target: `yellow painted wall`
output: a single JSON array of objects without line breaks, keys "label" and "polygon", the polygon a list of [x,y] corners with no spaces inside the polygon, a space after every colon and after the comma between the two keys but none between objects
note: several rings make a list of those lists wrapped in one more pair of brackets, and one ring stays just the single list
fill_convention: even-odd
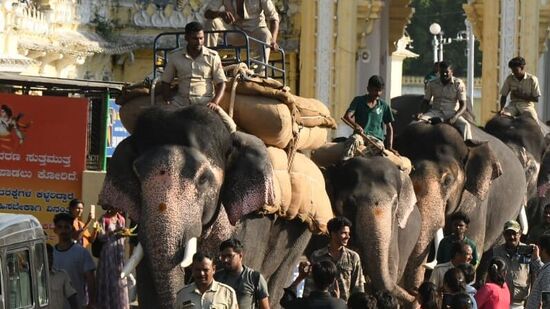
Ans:
[{"label": "yellow painted wall", "polygon": [[[86,218],[90,210],[90,204],[97,205],[98,203],[98,197],[104,182],[105,177],[106,173],[99,171],[83,171],[82,188],[82,194],[81,199],[84,204],[84,213]],[[96,206],[96,218],[98,218],[103,212],[100,206]]]}]

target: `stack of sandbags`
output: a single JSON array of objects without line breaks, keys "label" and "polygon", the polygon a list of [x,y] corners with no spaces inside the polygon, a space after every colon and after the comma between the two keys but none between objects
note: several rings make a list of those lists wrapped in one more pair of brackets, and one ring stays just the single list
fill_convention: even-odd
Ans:
[{"label": "stack of sandbags", "polygon": [[295,154],[290,171],[288,171],[288,162],[287,155],[284,150],[273,147],[268,147],[268,152],[274,169],[275,205],[266,205],[263,212],[272,213],[277,213],[282,217],[291,220],[296,218],[306,223],[313,233],[326,233],[326,223],[333,217],[330,201],[325,189],[325,184],[323,175],[317,166],[308,158],[299,152]]},{"label": "stack of sandbags", "polygon": [[[262,140],[266,145],[273,146],[280,148],[285,148],[289,143],[293,137],[293,121],[289,110],[287,106],[276,99],[268,97],[243,95],[236,95],[233,111],[233,118],[240,130],[256,136]],[[220,105],[226,112],[230,113],[230,93],[226,92],[221,101]]]},{"label": "stack of sandbags", "polygon": [[330,112],[327,106],[320,101],[316,99],[312,98],[305,98],[297,96],[293,96],[293,100],[295,105],[298,112],[296,120],[297,123],[305,127],[319,127],[335,129],[337,125],[335,120],[331,117]]},{"label": "stack of sandbags", "polygon": [[[336,128],[336,122],[330,115],[328,108],[321,102],[315,99],[302,98],[291,94],[289,90],[276,80],[262,78],[245,78],[236,80],[230,78],[226,85],[226,92],[220,104],[225,111],[232,115],[239,128],[262,139],[268,145],[283,148],[290,146],[298,150],[312,150],[326,143],[328,135],[327,128]],[[233,105],[231,104],[233,91],[235,91]]]}]

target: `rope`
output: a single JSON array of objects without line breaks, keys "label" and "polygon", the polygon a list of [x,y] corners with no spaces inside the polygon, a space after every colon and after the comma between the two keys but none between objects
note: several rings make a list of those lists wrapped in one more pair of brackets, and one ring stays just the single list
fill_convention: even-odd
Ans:
[{"label": "rope", "polygon": [[234,77],[231,89],[230,103],[229,106],[229,116],[233,119],[235,101],[237,90],[238,83],[240,79],[246,80],[248,78],[247,73],[248,68],[243,63],[236,68],[234,69],[233,74],[234,72]]},{"label": "rope", "polygon": [[240,77],[240,72],[234,77],[231,90],[230,102],[229,107],[229,116],[233,119],[235,101],[236,95],[236,91],[238,83],[238,77]]}]

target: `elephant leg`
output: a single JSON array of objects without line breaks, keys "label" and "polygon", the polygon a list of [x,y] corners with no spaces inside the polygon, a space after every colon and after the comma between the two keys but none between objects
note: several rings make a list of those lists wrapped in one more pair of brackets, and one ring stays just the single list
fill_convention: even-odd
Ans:
[{"label": "elephant leg", "polygon": [[245,263],[251,267],[261,272],[267,280],[270,294],[270,304],[272,308],[279,308],[279,301],[282,296],[283,289],[290,284],[292,270],[298,262],[310,240],[311,234],[306,225],[298,220],[288,221],[280,218],[276,219],[267,216],[263,217],[250,218],[243,221],[236,234],[237,237],[242,240],[245,245]]}]

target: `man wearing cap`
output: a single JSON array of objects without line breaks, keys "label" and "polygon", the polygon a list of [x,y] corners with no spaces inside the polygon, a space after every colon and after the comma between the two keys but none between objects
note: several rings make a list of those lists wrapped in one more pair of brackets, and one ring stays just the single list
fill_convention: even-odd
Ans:
[{"label": "man wearing cap", "polygon": [[527,245],[520,242],[521,232],[521,227],[519,223],[513,220],[505,222],[503,232],[503,236],[505,240],[504,244],[493,248],[492,254],[505,260],[508,270],[506,280],[511,296],[511,308],[514,309],[524,308],[524,304],[529,294],[530,284],[543,264],[539,255],[539,249],[534,245]]}]

